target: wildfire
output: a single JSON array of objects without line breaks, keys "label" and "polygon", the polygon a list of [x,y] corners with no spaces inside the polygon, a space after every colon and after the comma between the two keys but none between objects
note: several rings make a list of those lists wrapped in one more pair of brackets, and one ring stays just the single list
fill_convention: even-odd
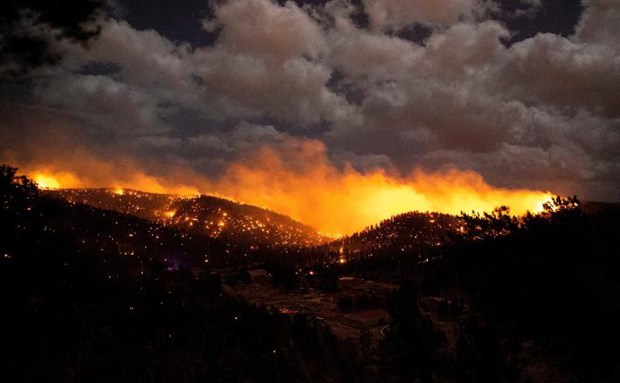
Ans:
[{"label": "wildfire", "polygon": [[[159,178],[145,173],[136,169],[130,168],[122,172],[112,167],[103,166],[97,163],[91,171],[87,168],[72,169],[73,164],[65,164],[57,165],[53,168],[32,166],[25,166],[22,170],[43,189],[80,188],[86,188],[113,187],[111,191],[117,195],[131,194],[130,189],[154,193],[172,194],[192,198],[200,194],[197,185],[190,185],[178,182],[174,179]],[[70,170],[55,170],[61,168]]]},{"label": "wildfire", "polygon": [[56,179],[52,177],[40,174],[37,174],[33,176],[34,180],[40,188],[45,189],[56,189],[60,187],[60,182]]},{"label": "wildfire", "polygon": [[[503,205],[510,207],[512,214],[520,215],[530,211],[534,213],[542,211],[544,203],[550,200],[552,193],[530,190],[517,190],[493,187],[478,174],[471,171],[448,170],[432,173],[417,169],[405,176],[393,174],[383,170],[362,172],[350,166],[336,167],[328,158],[325,147],[321,142],[310,140],[298,140],[285,149],[261,148],[255,155],[229,165],[221,177],[212,180],[189,170],[176,168],[158,175],[147,175],[134,165],[119,172],[117,167],[100,162],[90,171],[86,167],[72,169],[70,164],[57,167],[70,170],[59,172],[37,169],[29,174],[42,188],[98,187],[115,186],[115,192],[120,195],[131,189],[161,193],[195,195],[200,192],[266,208],[286,215],[312,226],[321,232],[333,236],[352,233],[394,215],[415,210],[454,214],[488,211]],[[176,212],[168,211],[163,216],[173,218]]]},{"label": "wildfire", "polygon": [[56,172],[45,170],[37,171],[31,174],[31,178],[40,188],[45,189],[72,188],[70,187],[81,187],[81,184],[78,178],[74,175],[70,173],[66,172]]},{"label": "wildfire", "polygon": [[290,158],[270,148],[263,149],[255,159],[231,165],[224,176],[208,185],[209,189],[239,201],[268,208],[288,215],[333,236],[337,233],[349,234],[397,214],[417,210],[453,214],[489,211],[503,205],[510,207],[512,214],[520,215],[529,211],[535,213],[543,210],[543,204],[551,198],[553,194],[532,190],[516,190],[492,187],[480,175],[471,171],[447,170],[436,174],[418,170],[404,177],[394,176],[382,170],[363,172],[347,167],[340,169],[330,163],[323,146],[310,147],[301,145],[294,156],[298,164],[292,166]]}]

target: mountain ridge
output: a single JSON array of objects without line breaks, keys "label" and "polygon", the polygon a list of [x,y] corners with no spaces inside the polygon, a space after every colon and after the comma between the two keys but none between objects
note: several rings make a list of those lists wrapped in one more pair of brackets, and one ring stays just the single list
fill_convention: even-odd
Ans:
[{"label": "mountain ridge", "polygon": [[214,238],[232,238],[250,247],[263,246],[310,246],[326,242],[328,238],[311,227],[285,215],[263,208],[211,195],[187,195],[152,193],[129,189],[101,188],[84,188],[80,189],[63,189],[45,190],[46,194],[64,199],[72,203],[81,203],[102,209],[118,211],[165,224],[200,232]]}]

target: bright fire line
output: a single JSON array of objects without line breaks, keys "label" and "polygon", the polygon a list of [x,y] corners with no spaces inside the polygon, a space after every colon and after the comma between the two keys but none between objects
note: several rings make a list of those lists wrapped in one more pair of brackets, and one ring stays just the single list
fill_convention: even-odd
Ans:
[{"label": "bright fire line", "polygon": [[[528,190],[515,190],[491,187],[478,173],[453,170],[441,173],[416,172],[407,178],[393,178],[381,171],[363,173],[350,169],[338,172],[324,164],[305,172],[292,172],[277,159],[271,159],[268,167],[241,165],[231,167],[225,177],[215,182],[204,179],[196,179],[197,183],[185,185],[169,185],[162,181],[142,174],[134,175],[124,182],[111,177],[107,180],[116,194],[121,195],[128,189],[162,193],[196,195],[196,190],[204,190],[206,194],[210,194],[262,207],[284,214],[314,227],[322,233],[334,237],[352,233],[394,215],[411,211],[434,212],[453,214],[490,211],[501,205],[509,206],[512,214],[521,215],[527,212],[537,213],[543,211],[543,204],[552,198],[552,193]],[[56,172],[45,170],[38,170],[31,173],[31,177],[41,188],[48,189],[89,187],[86,180],[68,171]],[[172,218],[174,213],[166,212],[167,218]]]}]

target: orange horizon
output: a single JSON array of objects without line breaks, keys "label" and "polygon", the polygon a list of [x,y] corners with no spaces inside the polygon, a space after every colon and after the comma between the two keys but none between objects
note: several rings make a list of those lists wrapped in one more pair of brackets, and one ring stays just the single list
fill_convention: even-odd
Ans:
[{"label": "orange horizon", "polygon": [[[137,172],[124,179],[109,178],[102,182],[95,182],[72,171],[56,171],[48,167],[41,167],[25,173],[44,189],[93,188],[105,188],[123,194],[127,189],[148,193],[173,194],[180,197],[206,195],[222,198],[238,203],[252,205],[286,215],[317,230],[324,235],[336,238],[354,233],[396,215],[413,211],[434,212],[457,215],[463,212],[489,212],[499,206],[509,206],[511,214],[518,216],[528,212],[537,213],[543,211],[543,204],[553,197],[553,193],[531,190],[498,188],[490,186],[477,172],[452,170],[435,173],[418,171],[405,178],[392,177],[383,171],[364,173],[349,168],[339,171],[332,167],[319,166],[303,172],[292,172],[276,157],[267,158],[272,162],[265,168],[243,164],[233,164],[223,177],[215,181],[204,178],[194,178],[192,183],[170,183],[163,179]],[[275,153],[264,152],[262,156],[271,156]]]}]

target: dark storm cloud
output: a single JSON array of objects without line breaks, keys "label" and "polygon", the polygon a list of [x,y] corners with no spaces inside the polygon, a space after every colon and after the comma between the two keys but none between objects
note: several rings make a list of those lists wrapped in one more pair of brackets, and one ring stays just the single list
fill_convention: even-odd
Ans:
[{"label": "dark storm cloud", "polygon": [[578,193],[587,198],[616,199],[620,180],[620,86],[620,4],[602,0],[588,0],[560,11],[555,1],[496,2],[476,0],[389,0],[272,2],[268,0],[228,0],[204,4],[157,1],[142,15],[134,3],[120,4],[115,17],[99,17],[100,33],[86,45],[77,43],[54,24],[22,23],[20,33],[38,38],[61,60],[55,65],[42,65],[29,71],[28,103],[54,112],[53,122],[37,128],[32,114],[20,109],[22,125],[30,127],[16,135],[19,124],[0,121],[5,143],[0,149],[4,159],[32,152],[27,143],[49,140],[49,147],[61,146],[56,132],[71,130],[77,146],[94,148],[101,157],[134,159],[155,173],[159,166],[181,165],[207,175],[219,173],[227,164],[260,144],[282,145],[291,140],[310,138],[323,140],[334,163],[350,162],[356,169],[389,168],[405,172],[417,167],[436,169],[452,167],[477,171],[497,186],[538,188],[563,193]]},{"label": "dark storm cloud", "polygon": [[0,71],[20,72],[40,65],[54,63],[60,58],[49,51],[48,41],[44,38],[24,32],[21,27],[24,23],[33,22],[46,24],[54,28],[65,37],[77,42],[85,42],[97,35],[99,29],[96,20],[103,10],[106,4],[104,0],[5,0],[0,5]]}]

